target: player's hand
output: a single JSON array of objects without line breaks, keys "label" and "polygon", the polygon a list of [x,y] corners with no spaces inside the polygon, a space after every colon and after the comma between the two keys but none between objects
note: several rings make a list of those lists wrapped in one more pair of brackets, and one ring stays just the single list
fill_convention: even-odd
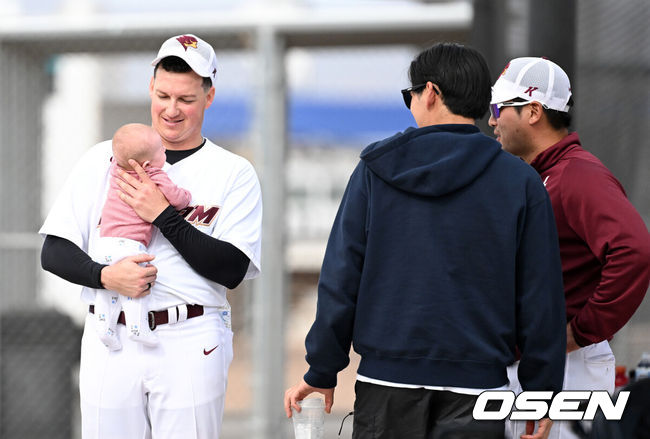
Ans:
[{"label": "player's hand", "polygon": [[577,343],[573,334],[571,323],[569,322],[567,325],[567,353],[568,353],[572,352],[581,348]]},{"label": "player's hand", "polygon": [[537,431],[534,431],[535,421],[527,421],[526,426],[526,434],[520,436],[521,439],[547,439],[551,430],[552,422],[549,418],[544,418],[538,421],[538,426]]},{"label": "player's hand", "polygon": [[[148,295],[156,278],[157,268],[147,262],[153,261],[155,256],[146,254],[137,254],[139,255],[129,256],[112,265],[102,268],[101,273],[101,282],[104,287],[109,290],[115,291],[122,295],[135,298]],[[145,266],[138,265],[141,263],[147,263]]]},{"label": "player's hand", "polygon": [[129,159],[129,164],[137,174],[140,179],[137,179],[122,170],[117,171],[119,178],[115,179],[121,190],[119,194],[120,199],[126,203],[145,221],[152,223],[170,204],[158,187],[149,177],[141,166],[134,159]]},{"label": "player's hand", "polygon": [[301,382],[286,390],[284,398],[284,406],[286,415],[290,418],[292,415],[291,407],[295,408],[300,413],[300,407],[297,403],[302,400],[310,394],[316,392],[323,394],[325,397],[325,412],[330,414],[333,403],[334,388],[325,389],[313,387],[307,384],[303,379]]}]

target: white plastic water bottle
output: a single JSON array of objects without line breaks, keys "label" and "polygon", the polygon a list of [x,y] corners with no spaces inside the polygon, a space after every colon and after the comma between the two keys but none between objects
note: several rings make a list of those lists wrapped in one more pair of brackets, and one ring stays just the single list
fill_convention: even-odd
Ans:
[{"label": "white plastic water bottle", "polygon": [[299,412],[292,408],[292,415],[295,435],[295,439],[324,439],[324,409],[325,405],[323,400],[319,398],[307,398],[301,401],[298,401],[298,405],[301,407],[301,411]]},{"label": "white plastic water bottle", "polygon": [[637,366],[635,372],[635,379],[638,380],[646,378],[650,378],[650,352],[644,352],[641,357],[640,361]]}]

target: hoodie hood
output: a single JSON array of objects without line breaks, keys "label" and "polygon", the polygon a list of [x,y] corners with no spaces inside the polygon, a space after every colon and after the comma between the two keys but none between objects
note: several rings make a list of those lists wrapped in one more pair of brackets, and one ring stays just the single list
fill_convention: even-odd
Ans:
[{"label": "hoodie hood", "polygon": [[472,182],[481,175],[491,162],[501,151],[501,145],[495,140],[482,134],[477,126],[466,124],[447,124],[408,129],[404,132],[370,145],[362,151],[361,158],[372,172],[391,186],[410,193],[425,196],[442,196],[459,190]]}]

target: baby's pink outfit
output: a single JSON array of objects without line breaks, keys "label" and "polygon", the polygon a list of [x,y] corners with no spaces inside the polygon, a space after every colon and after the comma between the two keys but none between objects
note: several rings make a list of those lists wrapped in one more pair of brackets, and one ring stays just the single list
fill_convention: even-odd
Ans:
[{"label": "baby's pink outfit", "polygon": [[[110,265],[117,262],[125,257],[146,252],[146,248],[150,242],[154,226],[140,218],[132,208],[119,198],[120,189],[115,180],[119,178],[117,165],[114,159],[109,171],[111,175],[107,198],[103,207],[100,223],[100,232],[99,249],[94,254],[94,259],[98,262]],[[157,344],[157,338],[150,329],[148,323],[148,310],[149,295],[141,298],[132,298],[107,290],[97,290],[95,308],[96,328],[102,342],[111,350],[118,350],[122,347],[117,334],[117,322],[121,309],[124,313],[129,337],[150,346]],[[174,184],[162,168],[147,167],[145,170],[150,179],[155,183],[173,207],[179,210],[188,206],[191,200],[190,192]],[[138,178],[136,171],[125,171],[135,178]]]}]

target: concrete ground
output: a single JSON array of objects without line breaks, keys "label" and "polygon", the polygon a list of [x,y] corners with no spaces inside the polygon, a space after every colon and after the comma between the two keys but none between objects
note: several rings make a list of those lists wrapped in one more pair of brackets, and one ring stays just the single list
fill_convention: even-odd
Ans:
[{"label": "concrete ground", "polygon": [[[234,341],[234,358],[230,368],[222,434],[222,439],[250,439],[252,420],[249,409],[252,398],[251,382],[252,368],[251,342],[245,331],[235,332]],[[291,386],[301,379],[306,370],[304,339],[313,321],[316,308],[316,295],[314,290],[311,294],[302,294],[291,304],[287,322],[286,350],[285,362],[286,360],[285,387]],[[335,393],[333,410],[331,414],[326,414],[325,439],[337,439],[342,419],[353,409],[354,397],[354,385],[359,357],[352,351],[350,365],[338,375],[338,383]],[[267,439],[294,439],[292,421],[285,418],[284,429],[275,436]],[[352,418],[350,415],[345,421],[340,438],[345,439],[351,438],[352,428]],[[278,410],[282,411],[283,400],[278,400]]]},{"label": "concrete ground", "polygon": [[[231,415],[225,414],[224,419],[221,437],[224,439],[248,439],[251,437],[250,432],[250,426],[251,422],[249,417],[245,415]],[[338,434],[342,419],[348,413],[333,413],[330,415],[326,415],[325,422],[325,435],[324,439],[350,439],[352,432],[352,417],[346,418],[340,437]],[[290,420],[288,419],[283,425],[284,429],[275,436],[267,439],[294,439],[293,427]]]}]

